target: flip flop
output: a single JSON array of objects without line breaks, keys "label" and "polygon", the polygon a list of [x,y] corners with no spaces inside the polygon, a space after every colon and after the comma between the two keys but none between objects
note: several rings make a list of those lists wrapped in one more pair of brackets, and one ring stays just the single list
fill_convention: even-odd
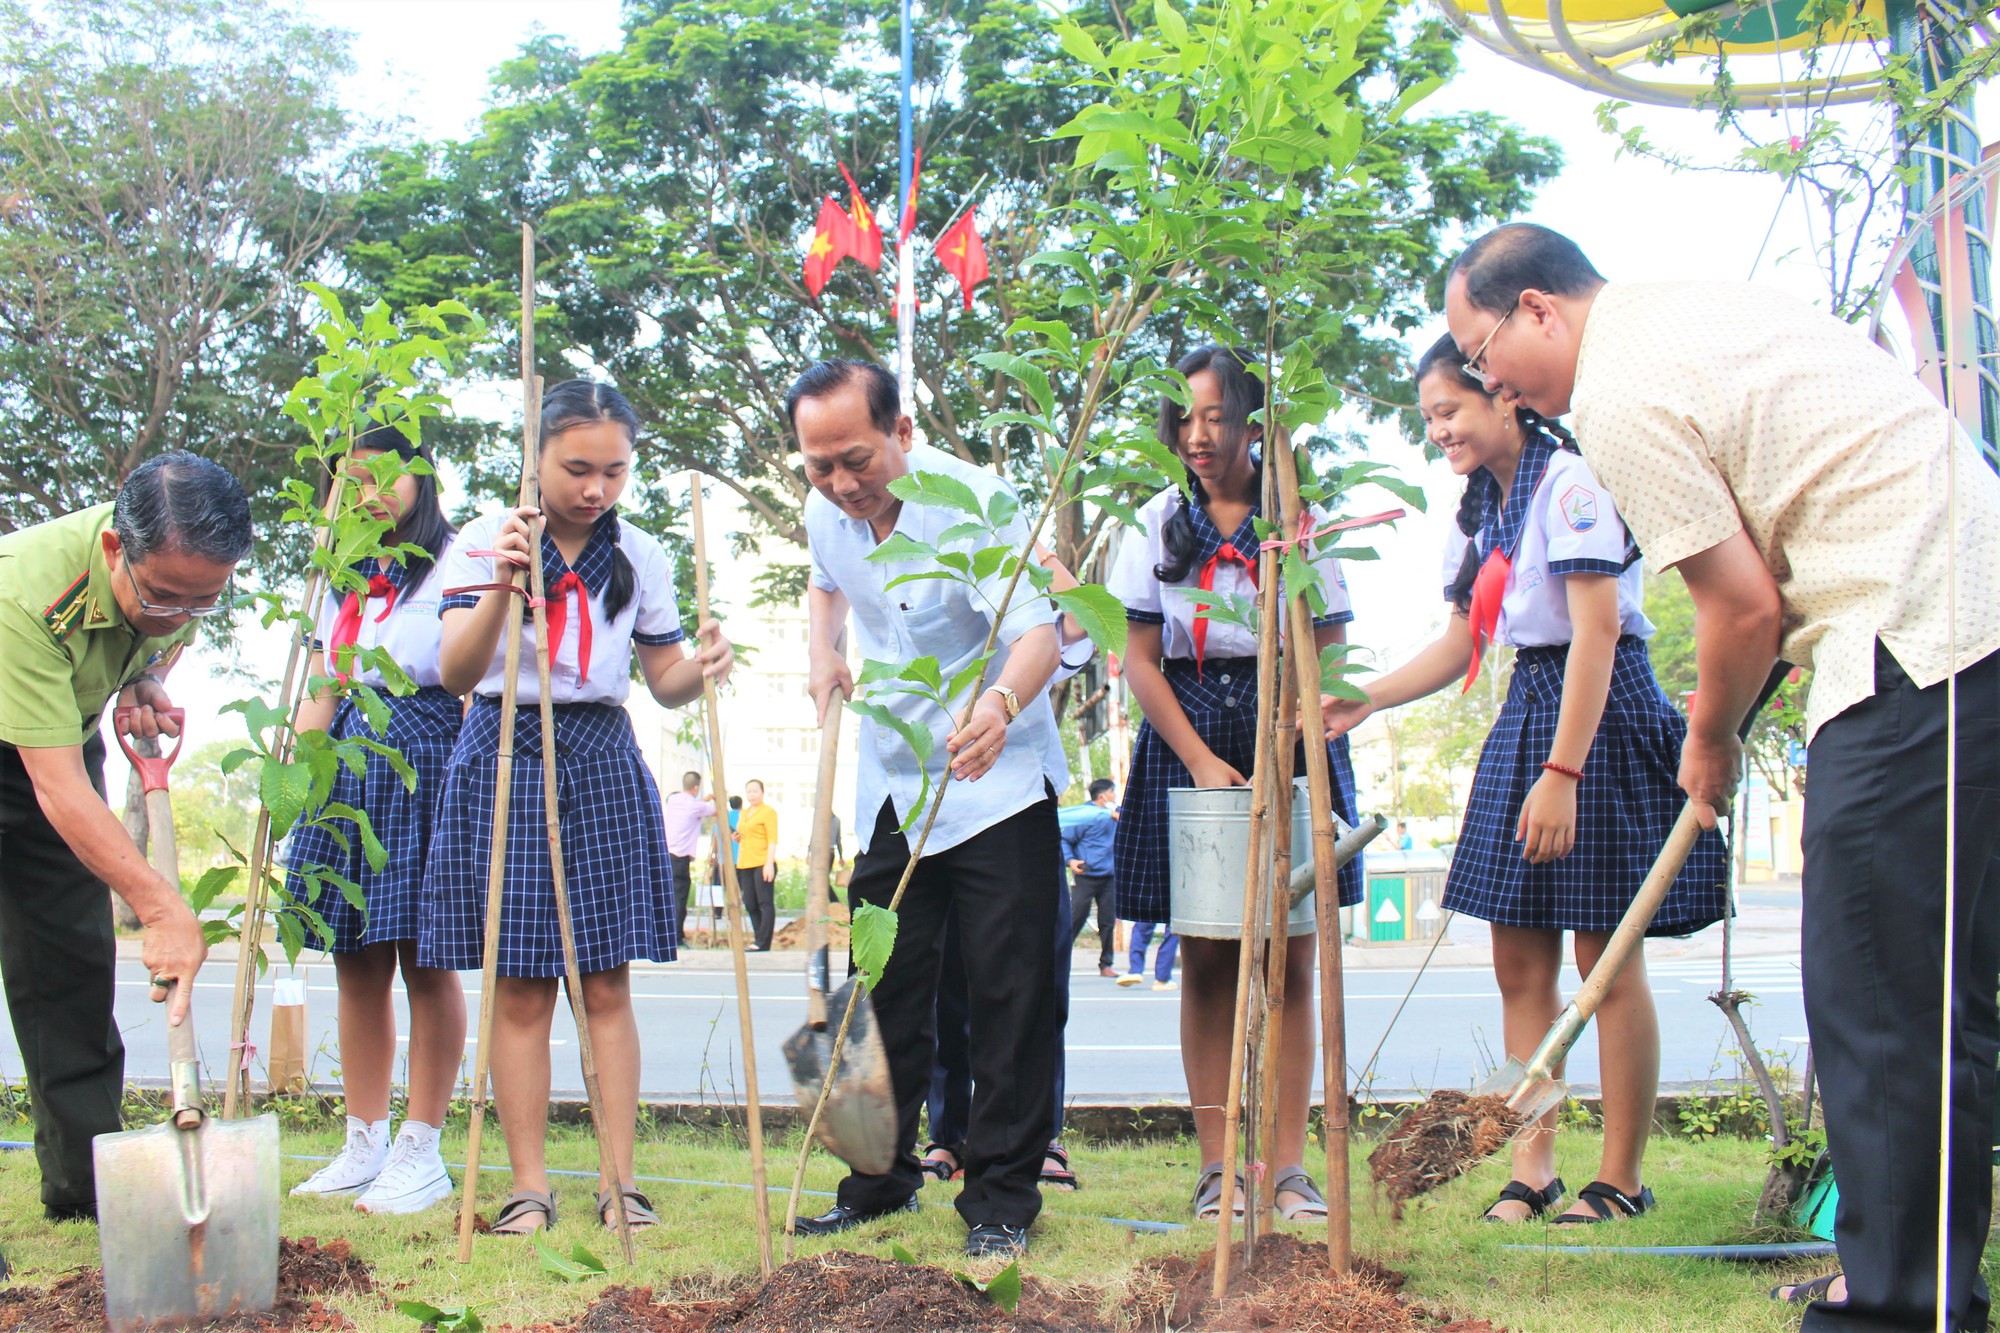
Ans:
[{"label": "flip flop", "polygon": [[[557,1220],[557,1210],[553,1193],[528,1190],[520,1190],[509,1196],[502,1203],[491,1225],[491,1232],[496,1235],[517,1236],[530,1236],[540,1231],[554,1228]],[[533,1226],[521,1226],[531,1213],[540,1213],[543,1221]]]},{"label": "flip flop", "polygon": [[1277,1210],[1281,1219],[1287,1221],[1325,1221],[1328,1215],[1326,1202],[1310,1176],[1301,1167],[1279,1176],[1274,1185],[1274,1200],[1278,1194],[1289,1192],[1298,1197],[1299,1202],[1289,1205],[1278,1205]]},{"label": "flip flop", "polygon": [[[1221,1211],[1223,1167],[1218,1163],[1205,1167],[1198,1178],[1193,1197],[1193,1209],[1196,1220],[1220,1220]],[[1241,1200],[1246,1188],[1245,1178],[1240,1172],[1235,1174],[1236,1200],[1232,1208],[1232,1216],[1242,1218],[1244,1210]]]}]

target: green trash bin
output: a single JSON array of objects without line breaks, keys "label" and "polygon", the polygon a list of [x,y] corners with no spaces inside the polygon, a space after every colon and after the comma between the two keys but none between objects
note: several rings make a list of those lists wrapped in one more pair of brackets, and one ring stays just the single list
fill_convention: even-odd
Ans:
[{"label": "green trash bin", "polygon": [[1368,887],[1369,938],[1371,942],[1401,942],[1409,937],[1407,878],[1401,875],[1370,876]]}]

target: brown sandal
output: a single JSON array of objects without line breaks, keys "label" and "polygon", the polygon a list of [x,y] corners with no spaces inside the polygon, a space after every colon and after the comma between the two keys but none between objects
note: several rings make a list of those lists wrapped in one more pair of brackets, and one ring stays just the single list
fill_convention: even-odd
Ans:
[{"label": "brown sandal", "polygon": [[[619,1192],[622,1196],[628,1227],[635,1232],[658,1225],[660,1219],[653,1209],[648,1197],[635,1188],[626,1188]],[[608,1229],[616,1230],[616,1223],[608,1216],[614,1201],[613,1191],[598,1191],[596,1198],[597,1211],[601,1222]]]},{"label": "brown sandal", "polygon": [[[521,1189],[503,1201],[491,1225],[491,1232],[496,1235],[529,1236],[543,1230],[552,1229],[557,1222],[557,1210],[553,1193]],[[534,1213],[540,1213],[543,1220],[533,1225],[521,1225]]]}]

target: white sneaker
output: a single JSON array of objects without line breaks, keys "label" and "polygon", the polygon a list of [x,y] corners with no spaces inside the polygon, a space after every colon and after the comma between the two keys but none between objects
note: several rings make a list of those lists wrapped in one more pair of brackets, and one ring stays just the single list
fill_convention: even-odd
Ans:
[{"label": "white sneaker", "polygon": [[1128,988],[1142,984],[1144,978],[1143,973],[1126,973],[1118,978],[1116,984],[1122,988]]},{"label": "white sneaker", "polygon": [[357,1194],[366,1189],[381,1173],[389,1151],[386,1120],[378,1131],[366,1122],[349,1116],[347,1140],[340,1153],[329,1163],[290,1191],[293,1196]]},{"label": "white sneaker", "polygon": [[1151,988],[1155,991],[1172,991],[1178,989],[1177,983],[1170,979],[1163,981],[1156,981]]},{"label": "white sneaker", "polygon": [[428,1208],[452,1195],[455,1189],[434,1141],[425,1144],[412,1134],[398,1134],[378,1177],[355,1202],[355,1209],[370,1214],[408,1214]]}]

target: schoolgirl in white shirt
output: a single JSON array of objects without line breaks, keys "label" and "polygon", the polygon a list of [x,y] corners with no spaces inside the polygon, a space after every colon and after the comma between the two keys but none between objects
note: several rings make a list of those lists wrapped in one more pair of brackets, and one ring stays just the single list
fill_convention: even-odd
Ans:
[{"label": "schoolgirl in white shirt", "polygon": [[[1173,486],[1140,509],[1140,528],[1128,532],[1107,586],[1126,607],[1129,626],[1126,679],[1143,712],[1114,840],[1114,894],[1121,920],[1170,921],[1167,806],[1169,788],[1242,786],[1252,777],[1257,711],[1257,639],[1251,629],[1195,615],[1204,589],[1254,599],[1261,465],[1250,447],[1262,432],[1247,419],[1262,403],[1262,386],[1236,352],[1209,345],[1177,364],[1192,392],[1188,410],[1168,398],[1160,407],[1159,438],[1182,459],[1195,495],[1192,504]],[[1240,941],[1182,935],[1182,1054],[1204,1163],[1193,1196],[1197,1219],[1218,1217],[1228,1195],[1219,1164]],[[1324,1219],[1325,1202],[1302,1165],[1313,1068],[1314,1027],[1308,1022],[1288,1022],[1281,1033],[1277,1142],[1273,1146],[1278,1212],[1288,1220]],[[1327,605],[1315,620],[1315,648],[1343,640],[1351,614],[1338,560],[1325,555],[1313,561]],[[1287,993],[1309,997],[1314,983],[1312,916],[1302,911],[1292,924],[1287,950]],[[1337,814],[1355,820],[1354,781],[1345,738],[1328,745]],[[1361,900],[1360,866],[1352,863],[1339,873],[1340,901],[1345,906]],[[1283,770],[1301,773],[1302,751]]]},{"label": "schoolgirl in white shirt", "polygon": [[[1576,968],[1587,974],[1643,880],[1684,802],[1676,777],[1686,723],[1662,693],[1647,656],[1642,567],[1625,525],[1565,430],[1529,411],[1499,402],[1465,371],[1457,345],[1447,335],[1419,363],[1416,387],[1429,438],[1468,485],[1445,563],[1446,596],[1454,606],[1443,634],[1413,660],[1367,685],[1368,702],[1326,701],[1327,729],[1345,733],[1373,711],[1405,704],[1475,675],[1487,640],[1517,649],[1506,701],[1483,747],[1442,906],[1490,921],[1508,1055],[1527,1059],[1562,1010],[1558,987],[1563,931],[1573,931]],[[1658,1027],[1641,951],[1628,962],[1596,1015],[1604,1093],[1604,1148],[1597,1176],[1557,1222],[1592,1223],[1636,1215],[1654,1204],[1640,1174],[1658,1086]],[[1720,919],[1726,908],[1726,847],[1713,831],[1703,834],[1647,933],[1682,936]],[[1554,1168],[1553,1111],[1541,1130],[1515,1140],[1512,1178],[1485,1216],[1504,1223],[1542,1216],[1566,1191]]]},{"label": "schoolgirl in white shirt", "polygon": [[[590,1027],[608,1119],[597,1131],[608,1139],[621,1178],[601,1180],[596,1212],[608,1227],[613,1206],[622,1206],[634,1228],[659,1219],[631,1179],[640,1054],[629,989],[630,960],[670,961],[676,948],[675,899],[660,796],[624,712],[634,653],[651,694],[669,708],[699,696],[704,675],[721,681],[733,664],[733,651],[714,621],[700,625],[701,648],[692,658],[685,651],[669,561],[656,540],[619,518],[615,505],[629,478],[638,420],[626,400],[608,385],[573,379],[550,388],[542,403],[538,473],[545,527],[540,540],[545,577],[566,882]],[[507,617],[528,612],[505,584],[513,567],[529,562],[535,511],[521,508],[468,523],[446,565],[440,662],[445,685],[474,695],[452,759],[426,892],[419,960],[430,967],[481,967]],[[523,626],[491,1069],[516,1188],[494,1217],[496,1234],[529,1234],[556,1222],[543,1153],[550,1082],[550,1025],[564,968],[554,904],[543,803],[542,744],[533,623]]]},{"label": "schoolgirl in white shirt", "polygon": [[[406,474],[381,490],[366,463],[384,453],[430,460],[395,427],[375,427],[357,439],[347,468],[360,503],[395,526],[383,543],[418,548],[403,559],[370,560],[355,570],[369,581],[366,593],[330,590],[319,611],[308,676],[323,679],[338,674],[375,689],[390,712],[388,733],[378,738],[355,701],[328,692],[306,700],[298,717],[299,730],[381,740],[397,750],[417,773],[413,790],[381,756],[369,755],[359,775],[342,765],[328,799],[364,812],[388,856],[380,871],[370,866],[354,829],[305,824],[289,840],[287,890],[293,901],[308,902],[328,927],[339,993],[339,1051],[349,1133],[336,1158],[293,1189],[292,1194],[350,1197],[364,1213],[410,1213],[447,1199],[454,1189],[438,1148],[439,1133],[464,1050],[466,1013],[460,981],[453,973],[417,965],[419,901],[448,758],[459,734],[463,705],[439,683],[438,644],[441,571],[455,534],[442,512],[434,473]],[[398,1043],[391,985],[401,967],[410,1010],[407,1110],[400,1132],[389,1138],[390,1088]],[[403,698],[388,694],[379,667],[357,665],[356,650],[383,649],[419,688]],[[320,870],[358,885],[366,906],[361,911]]]}]

